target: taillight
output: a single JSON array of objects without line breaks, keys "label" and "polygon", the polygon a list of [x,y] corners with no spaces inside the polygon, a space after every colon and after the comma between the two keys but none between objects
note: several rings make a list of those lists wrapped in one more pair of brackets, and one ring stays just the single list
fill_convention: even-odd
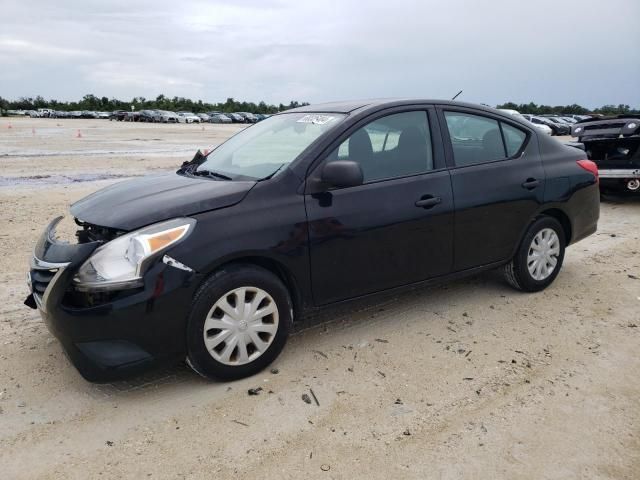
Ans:
[{"label": "taillight", "polygon": [[577,163],[580,167],[592,173],[595,177],[597,183],[599,183],[599,175],[597,166],[593,161],[584,159],[585,160],[578,160]]}]

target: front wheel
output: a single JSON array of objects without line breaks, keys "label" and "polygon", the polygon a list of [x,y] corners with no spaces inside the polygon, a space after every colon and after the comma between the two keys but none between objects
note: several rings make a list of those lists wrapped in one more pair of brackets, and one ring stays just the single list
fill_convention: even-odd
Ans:
[{"label": "front wheel", "polygon": [[563,262],[566,242],[563,228],[555,218],[543,216],[537,219],[530,226],[513,258],[504,268],[504,274],[508,283],[515,288],[527,292],[536,292],[544,289],[552,283],[560,271]]},{"label": "front wheel", "polygon": [[250,265],[232,265],[214,273],[199,289],[195,296],[188,322],[187,341],[188,352],[187,363],[198,373],[207,378],[233,380],[252,375],[267,367],[280,353],[286,342],[292,320],[292,309],[289,293],[278,277],[263,268]]}]

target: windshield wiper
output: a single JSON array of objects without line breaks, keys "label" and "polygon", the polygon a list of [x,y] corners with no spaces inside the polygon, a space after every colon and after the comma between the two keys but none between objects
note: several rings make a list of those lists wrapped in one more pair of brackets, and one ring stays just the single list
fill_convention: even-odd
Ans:
[{"label": "windshield wiper", "polygon": [[226,175],[214,171],[203,169],[201,170],[194,170],[194,171],[190,173],[195,176],[203,176],[217,178],[219,179],[231,181],[233,179],[232,178]]},{"label": "windshield wiper", "polygon": [[286,164],[287,163],[283,163],[274,171],[270,174],[262,178],[260,178],[256,181],[261,181],[270,179],[271,178],[283,168]]}]

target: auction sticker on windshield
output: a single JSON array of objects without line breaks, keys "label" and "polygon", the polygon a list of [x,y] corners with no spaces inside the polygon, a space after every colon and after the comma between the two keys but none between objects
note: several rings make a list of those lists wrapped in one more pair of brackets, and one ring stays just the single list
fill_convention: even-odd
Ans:
[{"label": "auction sticker on windshield", "polygon": [[319,125],[323,125],[335,120],[336,117],[325,115],[315,115],[306,115],[299,119],[296,123],[310,123]]}]

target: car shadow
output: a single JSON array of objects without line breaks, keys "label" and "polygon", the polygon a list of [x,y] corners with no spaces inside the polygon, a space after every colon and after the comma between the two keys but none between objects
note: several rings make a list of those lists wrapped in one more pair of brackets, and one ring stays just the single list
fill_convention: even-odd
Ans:
[{"label": "car shadow", "polygon": [[[344,329],[358,328],[368,332],[377,323],[391,320],[411,305],[419,304],[423,305],[428,304],[437,297],[439,301],[455,302],[456,298],[464,297],[470,293],[486,292],[489,297],[496,297],[514,294],[514,290],[507,285],[499,271],[493,270],[459,280],[435,285],[410,287],[398,292],[376,294],[366,298],[347,302],[308,313],[294,326],[294,330],[282,355],[284,361],[287,361],[287,350],[301,349],[300,342],[310,345],[302,350],[313,351],[313,346],[320,341],[320,336],[326,336],[326,332],[333,330],[338,338]],[[106,398],[153,394],[157,395],[180,388],[190,392],[200,389],[211,389],[212,386],[241,388],[252,386],[256,376],[232,382],[217,382],[203,378],[194,372],[184,362],[172,367],[151,371],[145,374],[127,380],[101,384],[89,384],[90,396]]]},{"label": "car shadow", "polygon": [[635,193],[604,193],[600,195],[601,203],[613,204],[615,205],[624,204],[640,204],[640,195]]}]

